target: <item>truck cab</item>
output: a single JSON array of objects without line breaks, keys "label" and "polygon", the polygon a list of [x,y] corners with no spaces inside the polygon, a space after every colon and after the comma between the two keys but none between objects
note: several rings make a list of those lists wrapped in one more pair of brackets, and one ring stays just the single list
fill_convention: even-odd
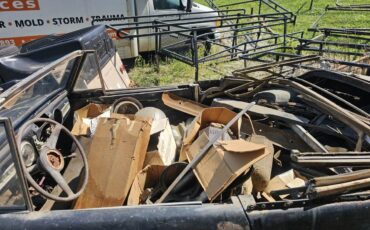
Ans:
[{"label": "truck cab", "polygon": [[[155,29],[151,28],[139,29],[135,29],[135,23],[146,22],[149,27],[156,20],[162,21],[173,20],[171,23],[175,23],[180,22],[184,19],[194,18],[194,21],[187,27],[196,28],[202,27],[206,28],[215,27],[216,22],[198,23],[195,21],[205,17],[218,17],[217,12],[205,6],[195,3],[190,0],[107,0],[103,1],[99,0],[33,0],[35,6],[22,9],[8,7],[5,9],[0,9],[0,46],[22,46],[28,42],[51,34],[56,35],[64,34],[91,26],[93,23],[107,25],[112,24],[133,23],[127,33],[133,35],[138,34],[140,35],[153,33]],[[138,56],[142,52],[154,51],[155,47],[155,36],[144,36],[139,38],[127,39],[120,39],[115,31],[108,29],[108,34],[115,41],[119,55],[124,59]],[[13,0],[3,0],[3,5],[8,6],[12,4]]]},{"label": "truck cab", "polygon": [[[205,28],[198,33],[209,33],[213,30],[209,28],[215,28],[217,23],[212,21],[210,22],[198,22],[199,19],[217,17],[219,14],[210,8],[195,2],[187,0],[141,0],[137,1],[131,0],[127,0],[128,16],[136,16],[131,22],[143,23],[147,21],[147,24],[140,24],[149,26],[153,24],[154,21],[166,21],[170,24],[175,24],[181,22],[181,20],[186,20],[190,25],[180,25],[189,28]],[[132,57],[137,56],[139,53],[155,51],[155,36],[143,36],[131,39],[124,39],[120,41],[117,41],[119,49],[120,55],[124,57]],[[154,28],[143,28],[145,29],[131,30],[128,33],[139,35],[150,34],[156,32]],[[172,34],[169,36],[165,37],[164,43],[179,38]],[[169,28],[171,30],[179,30],[179,27],[174,26]],[[125,23],[131,21],[123,21]],[[189,34],[192,32],[184,32]],[[122,50],[126,48],[126,52]]]}]

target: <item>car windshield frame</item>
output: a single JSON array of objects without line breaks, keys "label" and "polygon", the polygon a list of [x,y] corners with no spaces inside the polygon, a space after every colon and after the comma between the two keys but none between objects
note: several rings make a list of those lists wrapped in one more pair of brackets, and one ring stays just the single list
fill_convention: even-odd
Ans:
[{"label": "car windshield frame", "polygon": [[[2,110],[6,107],[7,104],[11,104],[14,99],[15,101],[17,97],[21,97],[21,94],[45,78],[49,76],[54,70],[62,65],[69,62],[75,60],[72,66],[70,76],[66,76],[66,84],[62,87],[57,88],[52,92],[46,94],[44,99],[40,98],[39,102],[44,102],[50,98],[50,97],[59,93],[63,90],[73,90],[75,84],[77,79],[80,74],[81,70],[81,66],[83,66],[86,60],[87,55],[93,54],[95,57],[96,63],[98,70],[98,75],[101,82],[101,88],[81,90],[80,92],[93,91],[103,91],[104,95],[106,91],[104,81],[102,74],[100,65],[97,58],[97,54],[95,50],[79,50],[70,53],[49,64],[16,84],[0,94],[0,116],[5,116],[1,114]],[[14,120],[12,124],[17,125],[20,119],[25,117],[34,107],[39,107],[41,103],[35,103],[34,106],[30,107],[24,115],[18,119]]]},{"label": "car windshield frame", "polygon": [[24,204],[26,206],[20,205],[8,206],[4,206],[0,205],[0,214],[4,213],[28,211],[33,211],[33,207],[28,189],[27,183],[24,174],[23,169],[21,166],[21,161],[19,151],[16,143],[15,136],[12,124],[10,119],[6,118],[0,117],[0,126],[3,125],[5,133],[3,133],[4,137],[4,141],[6,141],[9,146],[9,150],[15,169],[16,175],[16,179],[20,187],[22,198],[23,196]]},{"label": "car windshield frame", "polygon": [[24,79],[19,82],[2,93],[0,95],[0,107],[4,106],[3,105],[11,100],[19,94],[25,89],[32,86],[45,77],[54,69],[59,66],[63,63],[79,57],[83,55],[84,53],[83,51],[79,50],[80,51],[75,51],[57,60],[42,68],[36,72]]}]

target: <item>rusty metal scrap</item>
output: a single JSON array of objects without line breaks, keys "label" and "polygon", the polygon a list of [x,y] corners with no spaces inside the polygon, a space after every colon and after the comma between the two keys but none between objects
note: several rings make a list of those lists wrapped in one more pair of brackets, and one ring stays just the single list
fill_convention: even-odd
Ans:
[{"label": "rusty metal scrap", "polygon": [[233,75],[237,77],[243,77],[249,73],[251,73],[259,71],[269,71],[274,68],[279,67],[286,66],[290,66],[298,64],[301,64],[305,62],[309,62],[316,61],[320,60],[320,56],[316,55],[310,55],[308,56],[304,56],[296,57],[291,59],[265,64],[264,64],[243,69],[234,71]]},{"label": "rusty metal scrap", "polygon": [[351,166],[356,167],[370,167],[370,152],[311,152],[301,153],[297,150],[293,150],[291,155],[291,159],[295,162],[303,166],[310,167],[347,167]]},{"label": "rusty metal scrap", "polygon": [[222,131],[217,134],[203,147],[199,153],[186,167],[176,178],[162,195],[156,202],[157,203],[162,203],[164,200],[170,193],[174,188],[187,173],[188,172],[196,167],[197,164],[201,161],[208,151],[213,144],[233,125],[253,106],[253,104],[247,106],[241,111],[237,114],[235,116],[222,130]]}]

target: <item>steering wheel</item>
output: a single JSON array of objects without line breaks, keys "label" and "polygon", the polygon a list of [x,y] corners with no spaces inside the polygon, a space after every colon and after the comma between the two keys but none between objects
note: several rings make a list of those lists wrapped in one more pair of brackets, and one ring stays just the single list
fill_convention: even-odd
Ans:
[{"label": "steering wheel", "polygon": [[[17,138],[18,149],[21,150],[20,146],[22,142],[22,139],[29,127],[34,124],[42,122],[51,125],[51,131],[49,136],[41,146],[39,152],[39,157],[36,164],[38,164],[39,168],[50,175],[61,188],[66,193],[67,197],[63,197],[54,195],[42,188],[35,180],[27,169],[22,156],[20,158],[25,175],[29,183],[34,189],[47,198],[52,200],[65,202],[73,200],[77,198],[81,195],[87,184],[88,180],[88,165],[85,151],[79,142],[68,129],[61,124],[53,120],[46,118],[36,118],[28,121],[19,130]],[[76,145],[79,153],[82,159],[84,171],[84,180],[81,187],[79,188],[78,192],[74,193],[61,173],[65,166],[64,158],[61,152],[55,148],[61,131],[67,134],[73,141]]]}]

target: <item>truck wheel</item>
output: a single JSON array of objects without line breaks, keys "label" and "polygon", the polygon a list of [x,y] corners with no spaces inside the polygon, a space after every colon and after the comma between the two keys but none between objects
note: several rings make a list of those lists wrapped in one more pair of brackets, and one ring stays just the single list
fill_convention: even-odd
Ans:
[{"label": "truck wheel", "polygon": [[119,99],[115,100],[112,106],[112,111],[113,113],[124,114],[135,114],[140,110],[144,108],[140,101],[137,100],[137,99],[130,97],[123,97]]},{"label": "truck wheel", "polygon": [[13,45],[8,45],[10,46],[0,46],[0,57],[11,56],[11,55],[15,55],[19,53],[19,48]]}]

